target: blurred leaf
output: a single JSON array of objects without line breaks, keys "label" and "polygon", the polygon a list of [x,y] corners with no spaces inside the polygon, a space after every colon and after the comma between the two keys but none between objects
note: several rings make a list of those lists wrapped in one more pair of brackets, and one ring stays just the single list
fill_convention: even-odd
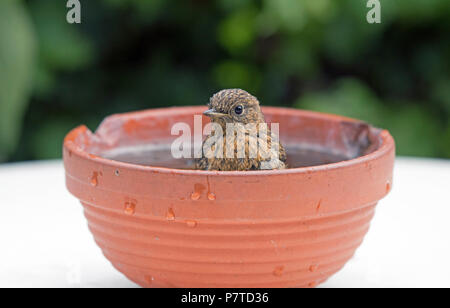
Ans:
[{"label": "blurred leaf", "polygon": [[[398,8],[398,16],[403,22],[414,23],[422,23],[434,18],[442,13],[449,12],[450,7],[449,5],[449,1],[443,0],[399,0],[395,1]],[[390,2],[392,1],[385,1]]]},{"label": "blurred leaf", "polygon": [[146,0],[103,0],[108,6],[115,8],[134,7],[139,16],[142,21],[146,21],[147,23],[151,23],[158,15],[164,7],[166,1],[162,0],[150,0],[152,1]]},{"label": "blurred leaf", "polygon": [[259,87],[260,81],[260,76],[257,71],[253,68],[249,66],[244,63],[240,63],[235,61],[225,61],[220,64],[214,69],[214,76],[218,84],[222,88],[241,88],[246,89],[249,91],[257,91]]},{"label": "blurred leaf", "polygon": [[384,116],[387,112],[379,100],[374,95],[370,89],[359,81],[354,79],[342,79],[337,82],[330,91],[322,93],[314,93],[306,94],[297,101],[296,107],[329,113],[333,113],[359,119],[377,125],[382,124]]},{"label": "blurred leaf", "polygon": [[442,129],[428,112],[418,104],[414,102],[409,104],[402,104],[407,107],[402,108],[392,109],[384,121],[385,123],[384,128],[389,129],[396,142],[397,153],[400,155],[438,157],[441,143],[446,141],[442,138],[443,134]]},{"label": "blurred leaf", "polygon": [[295,38],[285,39],[280,47],[276,53],[276,58],[274,59],[279,67],[283,68],[286,73],[291,74],[297,73],[303,76],[307,76],[314,77],[317,72],[318,68],[318,62],[317,55],[315,54],[311,44],[307,44],[303,41]]},{"label": "blurred leaf", "polygon": [[40,44],[40,60],[45,64],[45,68],[49,70],[74,70],[79,69],[87,65],[93,60],[94,54],[92,43],[80,31],[80,25],[67,23],[66,18],[67,11],[65,5],[57,5],[52,1],[41,1],[37,2],[33,2],[31,12],[36,24],[36,30]]},{"label": "blurred leaf", "polygon": [[357,80],[345,79],[340,81],[328,92],[321,94],[314,93],[306,95],[298,100],[296,104],[297,107],[322,112],[339,114],[345,116],[362,120],[379,127],[388,129],[394,137],[397,147],[397,153],[401,155],[432,156],[437,156],[439,152],[439,143],[444,141],[441,137],[440,129],[431,116],[422,108],[416,103],[390,104],[393,105],[403,105],[403,108],[397,107],[390,109],[386,108],[382,102],[363,84]]},{"label": "blurred leaf", "polygon": [[323,48],[328,57],[335,62],[342,64],[347,64],[364,57],[365,54],[377,43],[383,28],[383,24],[374,26],[367,23],[365,19],[365,12],[360,12],[361,15],[357,18],[349,18],[347,13],[345,13],[328,24],[323,37]]},{"label": "blurred leaf", "polygon": [[[50,120],[40,124],[32,134],[31,141],[31,148],[35,159],[56,159],[62,157],[62,145],[64,137],[70,130],[81,123],[77,123],[72,119],[65,117],[60,117],[58,118],[53,118]],[[85,121],[84,124],[89,125]]]},{"label": "blurred leaf", "polygon": [[[450,80],[448,79],[442,79],[444,80],[440,80],[433,85],[432,98],[438,102],[439,102],[446,111],[447,113],[447,118],[450,118]],[[449,144],[450,146],[450,141]]]},{"label": "blurred leaf", "polygon": [[305,7],[309,14],[323,21],[327,20],[336,14],[337,10],[336,5],[337,0],[316,0],[312,1],[304,1]]},{"label": "blurred leaf", "polygon": [[[450,142],[442,142],[440,143],[444,154],[443,157],[446,158],[450,158]],[[443,135],[443,140],[450,140],[450,121],[448,121],[447,127]]]},{"label": "blurred leaf", "polygon": [[254,9],[251,7],[244,10],[240,10],[233,13],[221,22],[218,29],[218,38],[221,45],[225,47],[229,52],[234,53],[243,49],[248,46],[255,38],[255,21],[256,13]]},{"label": "blurred leaf", "polygon": [[22,125],[22,118],[27,105],[30,92],[30,83],[33,72],[33,66],[35,46],[34,36],[28,15],[22,5],[22,1],[8,0],[2,0],[0,3],[0,161],[4,160],[9,153],[16,147],[19,137]]},{"label": "blurred leaf", "polygon": [[271,0],[266,0],[263,2],[264,10],[264,16],[266,17],[261,20],[261,23],[265,23],[267,19],[267,21],[272,23],[272,27],[276,29],[282,29],[286,31],[292,32],[296,32],[302,29],[308,21],[308,15],[306,12],[304,1],[290,0],[279,0],[275,1]]},{"label": "blurred leaf", "polygon": [[252,2],[252,0],[219,0],[218,2],[220,7],[227,11],[232,11],[244,8],[249,6]]},{"label": "blurred leaf", "polygon": [[55,76],[45,67],[41,63],[36,66],[34,70],[34,94],[38,97],[45,97],[50,94],[53,88],[56,84]]}]

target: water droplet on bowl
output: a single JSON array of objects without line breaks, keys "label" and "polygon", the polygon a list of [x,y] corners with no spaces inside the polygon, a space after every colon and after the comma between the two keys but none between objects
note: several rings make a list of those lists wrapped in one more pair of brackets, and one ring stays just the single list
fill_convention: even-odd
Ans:
[{"label": "water droplet on bowl", "polygon": [[319,211],[321,207],[322,200],[319,200],[318,204],[317,205],[316,210]]},{"label": "water droplet on bowl", "polygon": [[200,199],[200,194],[201,193],[195,192],[191,194],[191,199],[195,201]]},{"label": "water droplet on bowl", "polygon": [[136,207],[135,203],[131,202],[126,202],[125,204],[125,208],[124,210],[125,214],[129,215],[133,215],[135,212],[135,207]]},{"label": "water droplet on bowl", "polygon": [[284,266],[279,266],[275,268],[273,272],[273,275],[279,277],[283,275],[284,270]]},{"label": "water droplet on bowl", "polygon": [[166,219],[170,221],[176,220],[175,219],[175,214],[172,208],[169,208],[166,215]]},{"label": "water droplet on bowl", "polygon": [[189,228],[195,228],[197,225],[197,221],[193,220],[188,220],[187,219],[186,224]]},{"label": "water droplet on bowl", "polygon": [[98,181],[97,178],[92,178],[90,184],[91,182],[91,186],[96,187],[98,185]]},{"label": "water droplet on bowl", "polygon": [[120,175],[120,171],[119,170],[115,170],[115,175],[118,176]]},{"label": "water droplet on bowl", "polygon": [[310,266],[309,269],[310,272],[314,272],[317,271],[318,267],[318,265],[314,264]]},{"label": "water droplet on bowl", "polygon": [[98,172],[94,172],[91,178],[90,182],[91,186],[96,187],[98,184],[98,177],[99,173]]},{"label": "water droplet on bowl", "polygon": [[191,199],[195,201],[200,199],[201,196],[203,191],[206,189],[205,186],[199,183],[198,183],[194,185],[194,190],[192,194],[191,195]]},{"label": "water droplet on bowl", "polygon": [[308,285],[308,287],[313,288],[317,286],[317,282],[313,281],[314,282],[310,282]]},{"label": "water droplet on bowl", "polygon": [[390,182],[387,182],[386,185],[386,192],[389,192],[391,188],[391,186]]},{"label": "water droplet on bowl", "polygon": [[152,276],[145,276],[145,278],[144,278],[148,285],[149,285],[153,284],[154,280],[154,277]]},{"label": "water droplet on bowl", "polygon": [[214,193],[210,193],[208,194],[208,198],[211,202],[212,201],[216,200],[216,197]]}]

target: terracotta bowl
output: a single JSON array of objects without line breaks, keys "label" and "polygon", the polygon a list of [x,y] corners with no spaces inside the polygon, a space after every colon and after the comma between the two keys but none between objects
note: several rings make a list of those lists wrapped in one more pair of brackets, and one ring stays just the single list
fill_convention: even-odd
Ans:
[{"label": "terracotta bowl", "polygon": [[387,131],[374,128],[358,121],[338,116],[291,109],[267,107],[263,110],[268,121],[280,123],[281,140],[289,150],[290,144],[312,149],[320,149],[346,156],[347,160],[334,163],[272,171],[224,172],[189,170],[140,165],[105,158],[104,153],[150,144],[167,145],[178,136],[171,136],[171,126],[177,122],[194,123],[193,115],[202,113],[206,107],[183,107],[151,110],[112,116],[106,119],[94,135],[84,126],[77,127],[66,136],[64,144],[64,159],[67,187],[82,203],[89,227],[96,242],[112,265],[137,284],[146,287],[315,287],[341,269],[352,256],[366,234],[377,203],[391,188],[395,151],[394,140]]}]

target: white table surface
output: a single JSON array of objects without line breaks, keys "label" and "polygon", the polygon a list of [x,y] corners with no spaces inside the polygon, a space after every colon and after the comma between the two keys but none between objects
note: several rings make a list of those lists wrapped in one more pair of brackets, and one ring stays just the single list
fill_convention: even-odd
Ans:
[{"label": "white table surface", "polygon": [[[1,206],[0,221],[0,287],[136,287],[109,264],[95,244],[88,230],[81,206],[66,190],[64,182],[64,172],[61,160],[40,162],[0,165],[0,202]],[[389,195],[379,203],[370,231],[354,257],[344,268],[320,287],[450,287],[450,160],[440,160],[405,158],[398,158],[396,162],[393,189]]]}]

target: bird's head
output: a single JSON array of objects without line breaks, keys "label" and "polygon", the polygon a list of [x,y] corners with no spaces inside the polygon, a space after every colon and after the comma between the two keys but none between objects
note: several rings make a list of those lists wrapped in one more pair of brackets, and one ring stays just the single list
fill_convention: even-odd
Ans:
[{"label": "bird's head", "polygon": [[261,111],[259,103],[256,97],[241,89],[226,89],[218,92],[211,97],[208,105],[209,109],[203,113],[212,119],[210,121],[225,125],[228,123],[240,123],[244,124],[253,123],[264,123],[264,117]]}]

